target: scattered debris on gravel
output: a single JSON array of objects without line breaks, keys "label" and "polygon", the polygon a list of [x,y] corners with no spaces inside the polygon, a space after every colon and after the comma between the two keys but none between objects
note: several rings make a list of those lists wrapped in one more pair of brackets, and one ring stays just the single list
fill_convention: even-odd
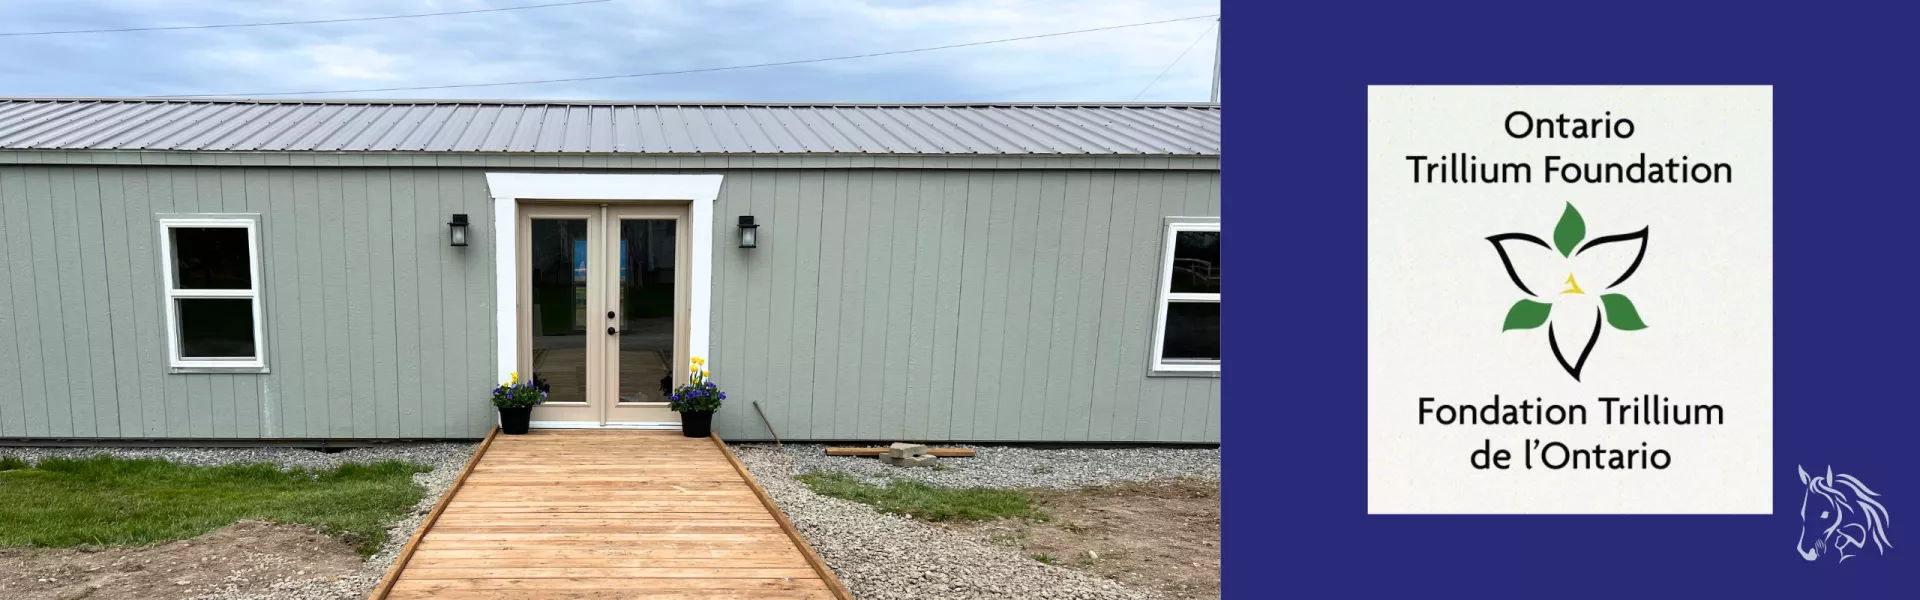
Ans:
[{"label": "scattered debris on gravel", "polygon": [[1052,518],[1043,522],[1021,519],[941,522],[939,526],[1012,548],[1038,560],[1097,574],[1137,588],[1157,591],[1169,598],[1220,598],[1220,512],[1219,483],[1185,479],[1066,490],[1031,491],[1036,501]]},{"label": "scattered debris on gravel", "polygon": [[[1030,473],[1033,466],[1048,463],[1076,480],[1104,483],[1160,479],[1193,472],[1218,478],[1218,450],[1035,450],[1019,448],[982,447],[978,458],[950,461],[954,469],[895,469],[868,458],[825,457],[821,445],[789,445],[783,450],[763,445],[738,445],[733,449],[807,540],[858,598],[869,600],[921,598],[1004,600],[1008,598],[1074,599],[1150,599],[1161,595],[1083,572],[1038,561],[1018,549],[904,517],[879,513],[864,504],[818,495],[794,477],[813,470],[840,471],[881,479],[892,476],[957,487],[1032,487],[1046,475]],[[978,467],[969,470],[956,466],[964,462]],[[1214,456],[1210,467],[1204,456]]]},{"label": "scattered debris on gravel", "polygon": [[977,450],[974,457],[939,461],[936,468],[899,469],[868,457],[826,456],[824,444],[788,444],[782,451],[794,461],[795,472],[834,471],[851,474],[876,483],[890,478],[909,479],[933,485],[960,487],[1034,488],[1065,489],[1182,477],[1215,481],[1220,480],[1220,449],[1208,448],[1041,449],[1007,446],[940,445],[936,448],[962,447]]},{"label": "scattered debris on gravel", "polygon": [[[228,600],[304,600],[365,598],[433,507],[440,500],[477,445],[473,443],[426,443],[422,444],[386,444],[331,453],[298,448],[0,448],[0,457],[11,456],[32,462],[48,457],[77,458],[103,454],[124,458],[149,458],[202,466],[267,462],[287,468],[330,469],[346,463],[371,463],[394,460],[429,466],[433,470],[413,475],[413,481],[426,489],[421,499],[402,521],[389,528],[387,541],[377,553],[362,560],[349,545],[322,534],[322,543],[291,541],[317,535],[311,528],[246,521],[191,539],[137,548],[0,549],[0,594],[0,599],[29,598],[145,599],[150,598]],[[87,584],[106,576],[82,579],[90,565],[104,573],[113,568],[130,569],[131,560],[154,560],[153,565],[192,565],[190,576],[152,579],[153,585],[141,578],[167,571],[146,572],[147,565],[128,571],[136,575],[107,579],[95,588]],[[48,574],[24,576],[35,568]]]}]

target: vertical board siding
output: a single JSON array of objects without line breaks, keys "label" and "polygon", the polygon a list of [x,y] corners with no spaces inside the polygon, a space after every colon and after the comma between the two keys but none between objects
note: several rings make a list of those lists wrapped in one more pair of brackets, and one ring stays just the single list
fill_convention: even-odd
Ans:
[{"label": "vertical board siding", "polygon": [[881,437],[889,439],[907,439],[906,427],[915,408],[906,388],[908,365],[907,357],[912,327],[911,317],[912,299],[915,289],[913,284],[914,224],[920,200],[919,178],[904,175],[894,178],[890,226],[870,229],[874,234],[890,237],[883,267],[886,279],[884,294],[876,294],[869,298],[878,298],[886,310],[871,313],[869,318],[884,319],[885,345],[882,351],[880,391],[878,397],[881,402]]},{"label": "vertical board siding", "polygon": [[857,414],[857,433],[862,438],[876,439],[888,436],[886,428],[889,411],[898,411],[897,398],[885,396],[888,342],[892,337],[888,329],[888,297],[894,288],[889,278],[894,249],[893,216],[898,208],[896,190],[900,175],[895,170],[874,173],[865,209],[869,215],[867,226],[850,234],[866,238],[865,281],[856,288],[862,308],[858,318],[863,321],[859,342],[863,346],[857,374],[858,387],[851,388],[860,402]]},{"label": "vertical board siding", "polygon": [[115,365],[113,351],[106,251],[108,240],[103,222],[99,169],[83,168],[73,170],[79,237],[79,262],[78,266],[84,298],[82,309],[86,322],[83,344],[91,378],[91,397],[81,400],[92,404],[94,436],[119,436],[119,411]]},{"label": "vertical board siding", "polygon": [[[772,305],[789,299],[779,297],[774,288],[777,283],[775,273],[776,252],[785,248],[788,241],[770,238],[745,256],[748,282],[742,292],[745,296],[745,323],[749,338],[743,354],[744,367],[720,367],[745,382],[735,406],[739,408],[725,425],[732,427],[731,431],[746,432],[752,411],[750,401],[765,398],[771,403],[770,363],[773,359],[771,319]],[[747,214],[756,216],[757,222],[762,223],[761,232],[771,232],[780,215],[776,210],[776,171],[757,171],[747,176],[751,184]]]},{"label": "vertical board siding", "polygon": [[1091,267],[1101,270],[1103,279],[1097,314],[1096,350],[1093,354],[1094,370],[1090,396],[1091,408],[1088,412],[1087,440],[1116,440],[1115,415],[1120,406],[1117,398],[1122,380],[1131,381],[1139,373],[1121,371],[1122,340],[1131,339],[1124,336],[1130,267],[1136,259],[1146,260],[1139,251],[1146,246],[1133,239],[1134,208],[1138,201],[1139,172],[1114,173],[1108,234],[1105,240],[1106,254],[1104,263]]},{"label": "vertical board siding", "polygon": [[[845,263],[848,214],[847,207],[848,171],[836,171],[823,174],[820,195],[820,249],[815,267],[818,273],[814,342],[814,388],[811,393],[810,418],[800,439],[835,436],[836,405],[841,401],[839,391],[839,334],[843,326],[843,300],[845,296]],[[732,252],[720,252],[725,255],[736,255]]]},{"label": "vertical board siding", "polygon": [[954,382],[956,377],[960,301],[959,294],[964,269],[963,254],[967,218],[967,199],[969,178],[963,177],[928,178],[941,183],[935,234],[939,237],[937,262],[933,265],[934,277],[932,328],[929,343],[932,353],[926,363],[930,373],[925,392],[928,396],[929,418],[926,437],[930,439],[950,439],[956,417],[954,398],[959,394]]},{"label": "vertical board siding", "polygon": [[1042,180],[1050,174],[1032,171],[1023,171],[1014,176],[1015,198],[1007,284],[1003,292],[1005,311],[1002,334],[1003,345],[994,349],[1002,359],[999,372],[985,371],[1001,381],[996,400],[998,404],[997,421],[988,439],[1017,440],[1022,429],[1021,420],[1029,414],[1026,406],[1044,402],[1044,395],[1034,391],[1028,378],[1028,353],[1033,344],[1031,337],[1033,307],[1037,298],[1034,271],[1041,258],[1036,249],[1041,231],[1040,221],[1043,215]]},{"label": "vertical board siding", "polygon": [[104,246],[102,260],[107,297],[99,299],[107,304],[106,340],[95,339],[96,344],[106,341],[114,370],[107,376],[116,390],[116,434],[123,437],[137,434],[141,431],[140,380],[136,342],[138,329],[134,314],[133,290],[131,275],[129,236],[141,233],[144,228],[130,229],[125,208],[129,203],[126,196],[124,171],[116,169],[99,170],[97,183],[100,194],[99,210]]},{"label": "vertical board siding", "polygon": [[906,419],[904,437],[914,439],[929,439],[934,410],[931,399],[932,356],[934,331],[937,324],[935,298],[940,254],[942,205],[945,198],[941,178],[921,177],[920,181],[917,218],[911,231],[914,251],[911,257],[911,310],[908,320],[910,327],[906,359],[905,385]]},{"label": "vertical board siding", "polygon": [[867,269],[867,248],[871,237],[868,233],[870,198],[873,192],[873,178],[864,172],[849,176],[846,188],[844,242],[844,258],[839,267],[844,283],[840,291],[840,326],[835,335],[838,341],[837,361],[838,367],[833,429],[830,436],[815,432],[816,437],[836,439],[851,439],[863,436],[859,426],[866,407],[861,392],[863,334],[869,320],[864,317]]},{"label": "vertical board siding", "polygon": [[344,216],[342,223],[344,250],[335,259],[344,266],[345,318],[342,329],[347,335],[348,373],[353,373],[348,389],[337,392],[350,398],[351,410],[347,413],[352,424],[348,437],[376,437],[377,423],[385,419],[373,410],[375,383],[379,381],[374,365],[371,295],[371,257],[368,251],[369,206],[367,173],[363,171],[349,171],[344,174],[342,185]]},{"label": "vertical board siding", "polygon": [[[162,438],[227,439],[480,437],[493,419],[485,397],[491,378],[491,258],[485,246],[448,247],[443,232],[450,212],[488,214],[482,170],[342,169],[184,166],[8,166],[0,166],[0,253],[6,264],[0,289],[0,377],[9,382],[0,396],[0,438]],[[252,213],[261,215],[261,291],[265,296],[263,331],[270,373],[169,373],[158,216],[173,213]],[[485,240],[487,219],[480,217],[479,239]]]},{"label": "vertical board siding", "polygon": [[381,249],[394,257],[393,293],[394,305],[394,369],[397,380],[395,391],[400,437],[428,437],[424,408],[426,391],[424,384],[422,350],[434,346],[423,342],[421,323],[422,316],[420,278],[419,272],[422,267],[417,256],[414,221],[417,196],[414,172],[410,169],[394,169],[390,173],[393,204],[391,208],[392,236]]},{"label": "vertical board siding", "polygon": [[136,402],[140,405],[141,426],[138,431],[123,432],[123,435],[155,438],[167,436],[165,362],[165,350],[163,306],[159,299],[161,278],[158,266],[158,238],[155,229],[152,190],[157,177],[150,168],[122,168],[127,203],[125,207],[128,226],[128,263],[132,286],[129,300],[137,323],[129,332],[136,340],[135,355],[129,359],[139,367]]},{"label": "vertical board siding", "polygon": [[1003,171],[991,174],[991,185],[983,202],[990,203],[990,215],[987,227],[985,267],[979,326],[981,332],[977,345],[977,362],[969,369],[977,383],[973,399],[975,420],[968,439],[985,440],[997,439],[994,433],[998,428],[1002,384],[1007,378],[999,363],[1005,354],[1002,343],[1008,318],[1009,271],[1012,260],[1016,204],[1014,190],[1018,173]]},{"label": "vertical board siding", "polygon": [[805,170],[799,174],[797,220],[800,244],[797,250],[796,290],[807,290],[811,293],[796,293],[793,312],[795,334],[791,341],[792,354],[790,396],[790,409],[783,412],[784,434],[802,439],[811,438],[812,434],[815,377],[821,357],[815,353],[820,339],[818,322],[822,275],[821,262],[824,225],[824,174],[817,170]]},{"label": "vertical board siding", "polygon": [[[1049,339],[1044,377],[1034,377],[1035,384],[1041,386],[1048,401],[1044,403],[1038,436],[1047,439],[1066,439],[1067,417],[1073,395],[1072,384],[1073,362],[1080,351],[1075,338],[1079,322],[1076,318],[1079,306],[1080,283],[1094,275],[1080,270],[1083,255],[1090,183],[1090,174],[1086,172],[1069,172],[1066,176],[1064,196],[1059,203],[1062,210],[1057,248],[1051,253],[1057,257],[1052,303],[1053,310],[1048,329],[1042,333]],[[1023,434],[1023,439],[1034,439],[1034,434]]]},{"label": "vertical board siding", "polygon": [[21,174],[18,168],[0,168],[0,258],[7,267],[5,281],[0,283],[0,328],[0,378],[6,382],[0,385],[0,436],[15,437],[25,435],[24,415],[27,395],[32,393],[22,372],[27,353],[38,350],[22,348],[22,316],[28,316],[14,295],[21,287],[19,259],[23,244],[16,244],[21,228],[14,226],[10,216],[17,216],[16,201],[24,200],[24,194],[11,188]]},{"label": "vertical board siding", "polygon": [[[328,421],[330,399],[326,389],[327,367],[325,349],[325,332],[329,325],[324,309],[320,271],[327,261],[321,249],[321,229],[324,225],[320,219],[319,176],[317,171],[309,169],[296,169],[294,178],[293,227],[282,235],[295,238],[296,245],[298,284],[294,293],[298,300],[298,307],[290,307],[300,320],[300,329],[293,334],[300,340],[298,352],[276,362],[298,363],[304,397],[305,437],[331,438]],[[275,244],[286,244],[291,240],[279,239]],[[279,312],[274,318],[284,318],[287,312]]]},{"label": "vertical board siding", "polygon": [[[1130,441],[1154,441],[1152,430],[1157,423],[1162,397],[1162,380],[1127,375],[1146,372],[1150,353],[1155,304],[1150,300],[1143,302],[1128,302],[1125,312],[1125,328],[1120,339],[1123,350],[1119,368],[1123,378],[1118,396],[1119,409],[1113,414],[1116,424],[1115,439]],[[1134,236],[1150,245],[1134,254],[1138,257],[1128,268],[1128,300],[1156,298],[1162,248],[1160,235],[1164,205],[1163,193],[1166,175],[1163,171],[1143,175],[1140,182],[1134,222]],[[1140,340],[1136,343],[1123,343],[1127,340]]]},{"label": "vertical board siding", "polygon": [[353,390],[357,374],[352,368],[352,324],[347,302],[348,254],[346,235],[348,207],[344,179],[352,173],[333,169],[320,170],[318,178],[319,204],[320,255],[325,258],[318,267],[322,304],[320,316],[327,325],[324,331],[314,331],[323,335],[323,362],[310,364],[324,367],[323,376],[318,379],[328,405],[326,429],[328,437],[353,437],[355,412]]},{"label": "vertical board siding", "polygon": [[68,375],[69,361],[62,332],[66,322],[62,312],[63,306],[60,270],[57,260],[55,221],[53,206],[56,201],[47,168],[27,168],[25,177],[28,214],[32,234],[30,250],[32,254],[33,282],[40,311],[33,319],[41,322],[38,330],[43,371],[44,393],[29,403],[29,428],[44,436],[60,432],[70,435],[74,432]]},{"label": "vertical board siding", "polygon": [[393,438],[401,436],[400,400],[390,394],[382,394],[380,390],[398,390],[400,375],[397,369],[396,302],[382,302],[375,290],[394,288],[394,256],[391,245],[394,235],[394,225],[391,173],[386,171],[370,171],[365,182],[368,205],[366,211],[366,236],[360,240],[360,252],[365,253],[369,262],[360,298],[371,309],[367,326],[372,332],[362,343],[367,345],[369,370],[361,373],[360,381],[373,383],[366,391],[374,423],[376,437]]},{"label": "vertical board siding", "polygon": [[1063,356],[1068,372],[1052,381],[1063,382],[1066,388],[1057,393],[1065,397],[1064,412],[1055,418],[1062,427],[1054,439],[1081,441],[1088,439],[1092,411],[1095,361],[1100,351],[1096,344],[1105,296],[1106,252],[1111,222],[1111,197],[1114,181],[1112,173],[1086,173],[1086,180],[1076,203],[1082,223],[1074,247],[1079,253],[1078,264],[1068,263],[1067,269],[1080,275],[1072,294],[1061,300],[1073,306],[1072,319],[1062,325],[1070,328],[1073,352]]},{"label": "vertical board siding", "polygon": [[[806,350],[794,343],[801,329],[794,317],[800,289],[813,287],[813,281],[799,282],[796,273],[804,247],[802,237],[817,236],[817,231],[801,232],[799,170],[783,170],[772,173],[771,191],[756,185],[756,200],[771,193],[773,206],[764,230],[771,234],[766,240],[764,257],[772,264],[768,303],[766,337],[767,349],[763,376],[753,378],[762,381],[765,387],[748,400],[757,400],[769,419],[777,423],[786,423],[788,415],[794,413],[794,370],[796,355],[807,355]],[[762,429],[748,426],[746,430],[755,431]],[[759,416],[753,413],[750,423]],[[751,412],[751,402],[745,406]]]},{"label": "vertical board siding", "polygon": [[[493,244],[491,209],[483,168],[396,164],[393,168],[328,168],[310,159],[281,166],[0,166],[0,252],[7,264],[0,303],[0,374],[11,386],[0,398],[0,438],[468,438],[482,436],[495,417],[485,395],[492,386]],[[711,362],[731,401],[715,421],[720,435],[743,440],[770,437],[750,403],[758,400],[784,439],[1218,442],[1221,431],[1218,378],[1146,377],[1164,217],[1219,215],[1218,172],[1133,170],[736,169],[714,171],[726,176],[715,209]],[[260,213],[266,338],[270,374],[172,374],[167,367],[157,214]],[[449,247],[445,223],[453,213],[473,214],[473,246]],[[763,224],[760,248],[737,249],[734,220],[751,213]]]}]

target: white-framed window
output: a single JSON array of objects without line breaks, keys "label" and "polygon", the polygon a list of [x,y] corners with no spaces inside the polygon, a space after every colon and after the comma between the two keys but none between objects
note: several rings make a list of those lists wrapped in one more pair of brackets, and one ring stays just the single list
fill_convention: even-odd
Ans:
[{"label": "white-framed window", "polygon": [[1165,221],[1150,365],[1150,375],[1177,375],[1218,376],[1221,370],[1220,325],[1221,293],[1220,219],[1213,217],[1167,217]]},{"label": "white-framed window", "polygon": [[170,371],[175,372],[266,372],[267,347],[263,327],[263,290],[259,216],[250,214],[198,214],[190,215],[162,215],[159,219],[159,242]]}]

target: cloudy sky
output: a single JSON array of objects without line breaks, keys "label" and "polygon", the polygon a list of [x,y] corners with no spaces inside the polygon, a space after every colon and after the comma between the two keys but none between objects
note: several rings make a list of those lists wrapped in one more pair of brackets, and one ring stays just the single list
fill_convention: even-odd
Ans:
[{"label": "cloudy sky", "polygon": [[[585,77],[730,66],[901,50],[1214,14],[1219,0],[614,0],[599,3],[490,13],[361,22],[242,28],[0,37],[0,96],[121,96],[258,93],[403,87]],[[1191,45],[1192,49],[1139,99],[1143,101],[1206,101],[1215,57],[1212,18],[931,52],[778,67],[597,81],[430,90],[338,93],[307,97],[823,101],[1128,101],[1138,94]],[[305,0],[294,2],[243,0],[0,0],[0,33],[356,18],[546,4],[571,0]]]}]

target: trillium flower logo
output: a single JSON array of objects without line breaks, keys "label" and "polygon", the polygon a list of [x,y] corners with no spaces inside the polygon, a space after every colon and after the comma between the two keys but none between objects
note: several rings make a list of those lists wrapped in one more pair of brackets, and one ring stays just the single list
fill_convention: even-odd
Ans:
[{"label": "trillium flower logo", "polygon": [[1518,300],[1508,311],[1501,331],[1528,330],[1547,325],[1549,346],[1561,367],[1577,381],[1600,336],[1603,323],[1621,331],[1635,331],[1647,328],[1631,299],[1615,291],[1633,275],[1644,259],[1649,230],[1646,226],[1633,233],[1603,236],[1587,240],[1585,222],[1579,211],[1569,202],[1552,234],[1553,244],[1526,233],[1507,233],[1487,237],[1494,246],[1513,284],[1529,297]]}]

